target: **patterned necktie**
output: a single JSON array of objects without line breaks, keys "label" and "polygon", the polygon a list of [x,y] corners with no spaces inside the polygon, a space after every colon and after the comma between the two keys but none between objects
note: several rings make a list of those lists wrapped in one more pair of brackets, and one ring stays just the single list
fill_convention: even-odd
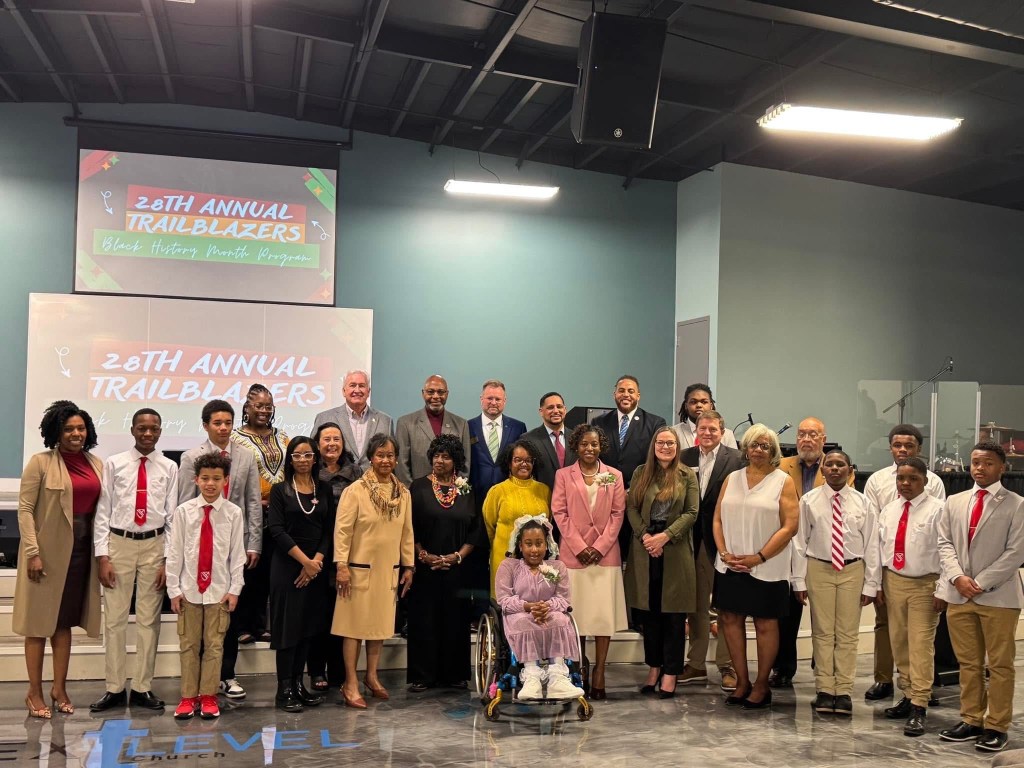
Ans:
[{"label": "patterned necktie", "polygon": [[902,571],[906,565],[905,546],[910,506],[910,501],[906,501],[904,504],[902,515],[898,524],[895,539],[893,562],[893,568],[898,571]]},{"label": "patterned necktie", "polygon": [[561,430],[558,430],[551,433],[554,441],[554,447],[559,467],[564,466],[565,456],[565,450],[561,440]]},{"label": "patterned necktie", "polygon": [[831,548],[831,560],[833,567],[836,571],[842,571],[844,566],[845,552],[844,546],[843,523],[843,516],[841,504],[841,495],[835,492],[832,502],[832,525]]},{"label": "patterned necktie", "polygon": [[199,542],[197,577],[198,590],[201,594],[205,592],[212,582],[212,575],[214,534],[210,515],[213,505],[204,505],[204,517],[201,527]]},{"label": "patterned necktie", "polygon": [[487,446],[493,462],[496,461],[498,454],[500,444],[500,440],[497,431],[497,423],[492,421],[489,425],[490,430],[486,440]]},{"label": "patterned necktie", "polygon": [[984,499],[988,493],[985,489],[980,489],[977,494],[976,500],[970,516],[968,536],[968,543],[970,546],[981,518],[984,504]]},{"label": "patterned necktie", "polygon": [[148,481],[146,467],[147,457],[143,456],[140,460],[137,477],[137,483],[136,498],[134,520],[136,525],[141,527],[146,524],[147,518],[148,496]]},{"label": "patterned necktie", "polygon": [[[225,483],[223,493],[224,498],[229,498],[230,480],[230,475],[225,477]],[[221,457],[230,459],[228,452],[222,449],[220,453]]]},{"label": "patterned necktie", "polygon": [[623,414],[621,417],[621,421],[619,431],[619,443],[621,447],[623,445],[628,428],[629,422],[628,414]]}]

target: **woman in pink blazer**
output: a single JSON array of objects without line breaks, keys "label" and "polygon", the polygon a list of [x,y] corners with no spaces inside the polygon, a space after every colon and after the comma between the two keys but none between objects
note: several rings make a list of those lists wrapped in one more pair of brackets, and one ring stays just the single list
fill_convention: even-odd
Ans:
[{"label": "woman in pink blazer", "polygon": [[609,448],[608,438],[599,427],[585,424],[576,427],[568,439],[569,448],[579,457],[577,462],[556,472],[551,506],[552,512],[562,538],[559,556],[569,571],[572,609],[581,637],[595,637],[596,659],[591,679],[590,696],[594,699],[605,699],[605,667],[611,635],[628,627],[621,568],[621,560],[618,535],[624,519],[626,496],[622,475],[618,470],[600,462],[600,455]]}]

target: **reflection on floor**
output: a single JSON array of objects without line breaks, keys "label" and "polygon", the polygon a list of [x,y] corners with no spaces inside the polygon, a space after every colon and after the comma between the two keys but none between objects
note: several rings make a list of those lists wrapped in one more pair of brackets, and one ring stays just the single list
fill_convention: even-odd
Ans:
[{"label": "reflection on floor", "polygon": [[[969,745],[940,742],[936,732],[958,721],[958,687],[938,690],[941,705],[928,711],[928,734],[916,740],[902,736],[901,723],[883,718],[882,709],[892,703],[867,704],[861,696],[870,683],[870,657],[860,656],[852,719],[817,715],[809,708],[814,688],[809,664],[802,664],[794,690],[778,692],[771,712],[726,709],[718,685],[680,687],[674,699],[660,700],[635,693],[647,669],[637,664],[611,667],[607,676],[608,700],[596,702],[593,720],[579,723],[573,708],[504,705],[499,722],[488,722],[472,693],[447,691],[406,694],[403,673],[381,675],[392,694],[391,702],[369,701],[369,711],[355,711],[330,703],[300,714],[286,714],[273,708],[274,681],[268,676],[242,679],[250,696],[238,706],[222,701],[223,713],[219,721],[176,722],[172,716],[178,693],[175,679],[156,680],[153,690],[169,704],[164,714],[125,710],[92,717],[86,705],[102,693],[100,683],[72,683],[69,692],[79,709],[74,716],[57,716],[50,722],[28,719],[21,704],[25,691],[23,683],[0,684],[0,763],[48,768],[108,768],[125,765],[228,766],[301,766],[305,768],[342,765],[423,766],[531,766],[564,765],[610,767],[621,765],[754,765],[774,768],[839,766],[850,768],[883,760],[886,767],[909,765],[950,767],[988,765],[991,759]],[[1024,746],[1024,730],[1017,718],[1009,747]],[[1024,702],[1018,693],[1017,712]]]}]

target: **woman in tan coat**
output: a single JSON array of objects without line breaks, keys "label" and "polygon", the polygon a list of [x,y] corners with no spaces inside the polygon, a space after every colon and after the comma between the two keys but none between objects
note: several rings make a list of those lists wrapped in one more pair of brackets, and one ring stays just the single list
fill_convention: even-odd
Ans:
[{"label": "woman in tan coat", "polygon": [[94,514],[100,491],[102,462],[88,451],[98,442],[90,415],[69,401],[56,401],[45,412],[39,428],[47,451],[32,455],[23,472],[20,488],[18,517],[20,538],[13,618],[14,632],[25,637],[25,652],[29,684],[25,705],[32,717],[48,719],[52,713],[42,692],[42,674],[46,637],[50,637],[54,678],[49,699],[62,715],[75,712],[66,691],[72,637],[71,627],[82,626],[92,638],[100,635],[100,597],[98,576],[93,557],[92,534]]},{"label": "woman in tan coat", "polygon": [[372,465],[362,478],[343,491],[337,514],[335,530],[335,561],[337,565],[337,596],[331,633],[344,637],[343,648],[346,677],[342,692],[345,705],[356,708],[366,708],[366,702],[359,694],[356,667],[361,641],[366,640],[367,669],[363,682],[373,697],[386,700],[390,697],[378,679],[377,672],[383,641],[394,634],[396,594],[401,586],[400,596],[404,596],[413,583],[414,543],[409,490],[392,474],[398,459],[398,445],[389,435],[378,433],[369,439],[366,451]]}]

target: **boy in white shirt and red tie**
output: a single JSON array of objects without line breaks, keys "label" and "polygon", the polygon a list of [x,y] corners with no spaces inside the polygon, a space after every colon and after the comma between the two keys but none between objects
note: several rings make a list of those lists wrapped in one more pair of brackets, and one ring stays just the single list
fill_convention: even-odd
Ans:
[{"label": "boy in white shirt and red tie", "polygon": [[216,454],[205,454],[195,460],[195,481],[201,495],[182,504],[175,510],[166,563],[167,592],[179,624],[181,680],[181,700],[174,714],[175,719],[190,719],[198,712],[203,719],[215,719],[220,713],[217,701],[224,638],[243,586],[243,571],[246,561],[243,512],[240,508],[223,497],[223,490],[230,471],[231,460]]}]

